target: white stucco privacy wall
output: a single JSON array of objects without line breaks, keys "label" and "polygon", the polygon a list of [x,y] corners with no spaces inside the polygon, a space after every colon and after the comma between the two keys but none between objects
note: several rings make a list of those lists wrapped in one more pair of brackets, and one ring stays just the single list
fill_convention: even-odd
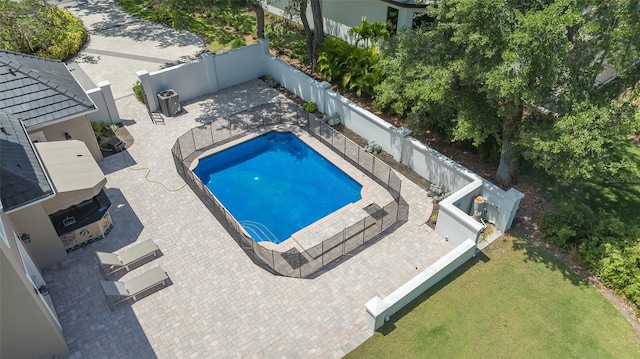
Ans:
[{"label": "white stucco privacy wall", "polygon": [[326,82],[320,82],[312,78],[301,71],[291,66],[274,56],[270,55],[266,55],[265,60],[265,73],[271,75],[273,79],[288,90],[306,101],[312,101],[317,103],[320,111],[323,112],[324,96],[324,91],[330,87],[330,84]]},{"label": "white stucco privacy wall", "polygon": [[108,81],[97,82],[97,87],[92,89],[86,90],[86,93],[97,107],[97,111],[89,114],[89,120],[92,122],[100,122],[109,124],[113,124],[121,122],[120,116],[116,106],[114,98],[111,89],[111,83]]},{"label": "white stucco privacy wall", "polygon": [[470,239],[476,242],[480,233],[484,228],[484,225],[472,218],[466,207],[462,207],[462,201],[466,202],[467,198],[475,198],[475,194],[479,193],[479,190],[482,184],[482,180],[478,179],[450,195],[439,203],[439,207],[438,218],[435,229],[437,233],[455,245],[459,245],[466,240]]},{"label": "white stucco privacy wall", "polygon": [[266,73],[264,58],[268,53],[268,41],[264,41],[238,49],[215,55],[214,60],[214,78],[216,79],[219,91],[223,89],[258,78]]},{"label": "white stucco privacy wall", "polygon": [[154,112],[159,109],[157,95],[161,91],[172,89],[177,92],[181,102],[187,101],[260,77],[266,73],[264,57],[268,52],[268,40],[218,55],[207,53],[203,54],[202,58],[150,73],[144,70],[136,72],[147,99],[150,111]]},{"label": "white stucco privacy wall", "polygon": [[367,326],[372,332],[380,328],[389,317],[394,314],[419,296],[467,261],[476,255],[476,245],[474,241],[470,240],[466,240],[458,245],[451,251],[383,299],[376,296],[365,304],[365,319]]},{"label": "white stucco privacy wall", "polygon": [[456,162],[412,137],[407,137],[402,150],[401,161],[403,163],[433,184],[444,186],[448,193],[453,193],[457,191],[479,177]]}]

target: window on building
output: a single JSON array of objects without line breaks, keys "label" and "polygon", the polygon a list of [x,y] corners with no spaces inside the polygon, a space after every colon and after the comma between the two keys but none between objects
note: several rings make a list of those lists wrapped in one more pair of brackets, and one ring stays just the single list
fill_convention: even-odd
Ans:
[{"label": "window on building", "polygon": [[433,23],[435,19],[427,14],[426,12],[417,12],[413,14],[412,27],[414,30],[419,28],[423,26],[427,26],[432,23]]},{"label": "window on building", "polygon": [[398,23],[399,15],[399,9],[391,7],[388,7],[387,12],[387,23],[389,27],[389,33],[392,34],[396,34],[397,32]]}]

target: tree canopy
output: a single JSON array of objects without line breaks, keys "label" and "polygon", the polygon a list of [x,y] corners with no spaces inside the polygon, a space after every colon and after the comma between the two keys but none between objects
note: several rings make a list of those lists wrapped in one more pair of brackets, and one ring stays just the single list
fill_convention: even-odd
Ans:
[{"label": "tree canopy", "polygon": [[[495,178],[501,183],[510,184],[520,158],[530,159],[548,172],[565,179],[588,178],[602,172],[615,173],[624,163],[619,150],[627,144],[626,137],[638,129],[638,117],[630,104],[637,92],[629,91],[635,84],[614,92],[596,86],[596,79],[607,63],[615,67],[620,75],[626,75],[625,68],[638,58],[639,14],[638,1],[624,0],[591,6],[585,1],[560,0],[556,1],[443,0],[429,10],[436,22],[416,31],[408,30],[389,40],[383,48],[380,65],[383,81],[376,89],[378,103],[408,117],[413,127],[424,126],[441,129],[455,141],[470,141],[476,146],[496,144],[500,151],[500,161]],[[626,96],[619,96],[624,90],[628,91]]]},{"label": "tree canopy", "polygon": [[42,0],[26,0],[18,2],[9,0],[0,0],[0,48],[4,49],[54,59],[63,60],[77,53],[85,42],[87,38],[87,32],[83,25],[82,21],[64,9],[60,9]]}]

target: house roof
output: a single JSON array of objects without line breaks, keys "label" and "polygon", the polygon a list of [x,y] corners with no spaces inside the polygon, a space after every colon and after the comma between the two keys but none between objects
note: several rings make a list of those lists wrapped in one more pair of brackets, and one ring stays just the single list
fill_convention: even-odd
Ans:
[{"label": "house roof", "polygon": [[0,198],[3,210],[7,211],[52,195],[53,191],[39,162],[23,125],[17,117],[0,109]]},{"label": "house roof", "polygon": [[77,116],[98,110],[95,105],[90,99],[63,62],[13,52],[0,49],[0,109],[13,115],[22,120],[26,128],[60,120],[65,118]]}]

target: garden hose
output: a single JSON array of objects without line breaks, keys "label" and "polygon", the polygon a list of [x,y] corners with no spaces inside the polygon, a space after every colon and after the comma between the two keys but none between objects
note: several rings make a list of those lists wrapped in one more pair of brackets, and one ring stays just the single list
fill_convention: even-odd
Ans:
[{"label": "garden hose", "polygon": [[[155,180],[149,179],[149,176],[152,170],[146,167],[135,168],[127,167],[128,169],[133,171],[146,170],[147,172],[144,178],[147,182],[159,184],[165,191],[170,192],[176,192],[182,190],[186,185],[186,183],[176,189],[170,189],[163,183]],[[124,161],[126,166],[128,166],[127,160],[126,159],[126,155],[124,151],[122,151]]]}]

